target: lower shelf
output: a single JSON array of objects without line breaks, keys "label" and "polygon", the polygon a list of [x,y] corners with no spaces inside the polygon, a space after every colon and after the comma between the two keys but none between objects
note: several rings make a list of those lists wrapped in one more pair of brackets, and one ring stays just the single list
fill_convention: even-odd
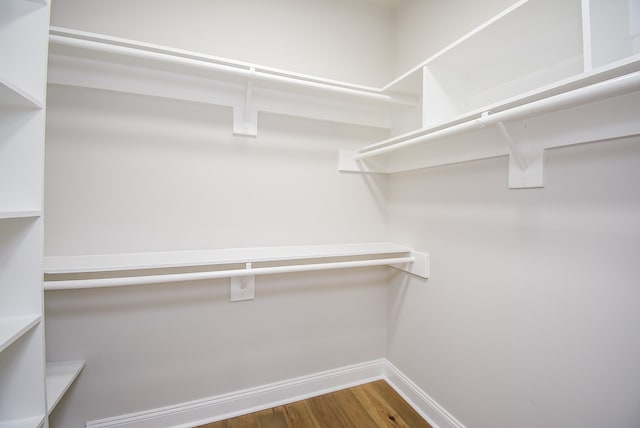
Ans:
[{"label": "lower shelf", "polygon": [[0,421],[0,428],[38,428],[42,427],[45,421],[45,416],[41,415],[17,420],[5,421]]},{"label": "lower shelf", "polygon": [[[47,363],[46,370],[46,386],[47,408],[48,413],[50,414],[84,367],[85,361],[66,361],[62,362]],[[4,428],[1,424],[0,428]]]},{"label": "lower shelf", "polygon": [[29,315],[31,316],[19,317],[10,317],[4,318],[0,317],[0,352],[1,352],[39,323],[41,319],[41,315]]},{"label": "lower shelf", "polygon": [[24,218],[39,217],[43,214],[41,210],[23,210],[19,211],[0,211],[0,219],[17,219]]}]

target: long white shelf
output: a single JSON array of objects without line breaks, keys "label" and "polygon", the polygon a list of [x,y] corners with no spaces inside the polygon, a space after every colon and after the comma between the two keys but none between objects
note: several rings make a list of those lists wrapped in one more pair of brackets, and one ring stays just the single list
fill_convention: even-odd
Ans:
[{"label": "long white shelf", "polygon": [[51,362],[46,364],[46,386],[47,408],[48,414],[50,414],[71,385],[75,380],[84,367],[85,361],[65,361],[63,362]]},{"label": "long white shelf", "polygon": [[9,317],[0,317],[0,352],[1,352],[26,333],[41,322],[41,315],[31,315],[33,316]]},{"label": "long white shelf", "polygon": [[486,113],[495,114],[568,92],[640,71],[640,54],[617,62],[565,79],[510,98],[475,109],[442,122],[413,130],[364,147],[357,151],[359,155],[409,140],[413,140],[444,129],[449,128],[474,119],[481,119],[482,115]]},{"label": "long white shelf", "polygon": [[[597,141],[608,141],[640,134],[640,122],[634,114],[640,104],[640,54],[616,63],[513,98],[457,117],[449,121],[424,128],[373,144],[356,151],[341,151],[339,167],[340,171],[374,173],[395,173],[505,155],[510,157],[509,188],[543,187],[543,150],[551,148]],[[545,126],[545,122],[554,126]],[[374,162],[367,161],[376,158]]]},{"label": "long white shelf", "polygon": [[263,262],[359,256],[383,254],[404,254],[412,251],[410,247],[389,243],[352,243],[352,244],[300,246],[236,248],[185,251],[134,253],[125,253],[115,254],[50,257],[44,257],[44,274],[52,274],[103,272],[126,270],[159,269],[165,268]]},{"label": "long white shelf", "polygon": [[[358,243],[352,244],[306,246],[239,248],[193,251],[97,255],[56,257],[45,257],[44,263],[45,281],[45,290],[109,287],[155,283],[177,282],[218,278],[252,277],[258,275],[389,265],[425,278],[429,276],[429,262],[427,254],[415,251],[410,247],[389,243]],[[138,275],[133,275],[123,272],[123,276],[101,275],[102,272],[137,271]],[[92,274],[90,278],[67,279],[68,274]],[[171,271],[172,268],[199,268],[195,271],[179,272]],[[164,269],[169,271],[158,274],[156,271],[145,275],[145,270]],[[226,268],[221,270],[216,266],[235,265],[244,265],[239,268]],[[261,263],[267,266],[252,266]],[[56,279],[56,275],[64,277]]]},{"label": "long white shelf", "polygon": [[51,26],[48,80],[50,84],[67,85],[155,96],[232,107],[234,117],[233,134],[253,136],[257,135],[257,115],[259,111],[386,128],[391,128],[389,114],[395,108],[415,107],[418,99],[383,91],[378,88],[341,82],[183,50],[147,43]]}]

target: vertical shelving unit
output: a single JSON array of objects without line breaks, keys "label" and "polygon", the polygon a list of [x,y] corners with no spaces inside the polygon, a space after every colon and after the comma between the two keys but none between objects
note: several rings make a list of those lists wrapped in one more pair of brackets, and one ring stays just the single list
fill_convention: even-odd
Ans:
[{"label": "vertical shelving unit", "polygon": [[48,41],[49,5],[46,1],[6,0],[0,2],[0,106],[0,421],[0,427],[33,428],[47,426],[47,412],[45,386],[42,268],[43,250],[43,231],[42,216],[46,70]]}]

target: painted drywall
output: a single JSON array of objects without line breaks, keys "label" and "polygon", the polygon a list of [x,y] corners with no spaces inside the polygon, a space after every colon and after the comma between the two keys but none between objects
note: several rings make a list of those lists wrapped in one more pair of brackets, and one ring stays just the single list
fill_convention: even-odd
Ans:
[{"label": "painted drywall", "polygon": [[102,1],[98,0],[59,0],[52,3],[52,25],[99,33],[169,46],[337,80],[379,86],[391,80],[392,65],[389,60],[393,46],[392,31],[393,17],[388,9],[361,0],[268,0],[185,0],[178,2],[170,0],[140,0],[133,2],[125,0]]},{"label": "painted drywall", "polygon": [[395,277],[389,288],[388,359],[469,428],[510,427],[636,427],[640,418],[640,342],[637,328],[640,323],[640,267],[636,260],[640,250],[640,190],[640,138],[551,150],[546,153],[546,187],[542,189],[507,190],[507,158],[499,158],[392,176],[388,185],[390,237],[430,252],[433,272],[428,282]]},{"label": "painted drywall", "polygon": [[404,0],[394,13],[394,36],[395,40],[393,49],[394,59],[394,77],[398,76],[424,61],[437,52],[518,1],[512,0],[488,0],[483,1],[455,0],[440,1],[434,0]]},{"label": "painted drywall", "polygon": [[285,245],[307,245],[381,240],[384,236],[384,178],[341,175],[337,173],[337,153],[340,148],[354,148],[383,137],[385,131],[260,113],[258,138],[234,137],[231,132],[231,109],[148,97],[51,85],[48,93],[46,193],[45,201],[47,213],[45,255],[96,254],[133,251],[157,251]]},{"label": "painted drywall", "polygon": [[[384,179],[337,174],[338,148],[360,146],[382,137],[385,131],[265,114],[260,116],[259,136],[254,139],[231,136],[231,109],[157,98],[51,85],[48,94],[46,162],[46,255],[57,255],[381,241],[385,236]],[[84,422],[203,398],[383,357],[385,346],[386,270],[375,268],[342,272],[282,275],[257,278],[256,300],[230,304],[228,280],[104,290],[47,292],[45,300],[48,361],[84,359],[87,367],[52,416],[51,427],[82,427]]]}]

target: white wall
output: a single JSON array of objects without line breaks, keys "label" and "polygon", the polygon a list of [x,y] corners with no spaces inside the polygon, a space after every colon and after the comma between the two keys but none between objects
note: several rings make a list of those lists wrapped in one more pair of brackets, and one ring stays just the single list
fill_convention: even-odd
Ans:
[{"label": "white wall", "polygon": [[485,0],[481,1],[463,0],[449,0],[445,1],[429,0],[404,0],[401,7],[396,10],[394,21],[394,33],[395,41],[393,50],[394,58],[394,76],[398,76],[419,64],[449,44],[468,33],[479,25],[517,2],[514,0]]},{"label": "white wall", "polygon": [[389,288],[388,359],[469,428],[512,427],[636,427],[640,418],[640,342],[637,330],[640,323],[640,266],[636,260],[640,252],[640,191],[640,139],[552,150],[546,153],[546,188],[507,191],[507,158],[500,158],[393,176],[389,182],[390,238],[430,251],[433,271],[428,282],[413,280],[406,284],[399,275]]},{"label": "white wall", "polygon": [[168,0],[109,0],[59,0],[52,3],[52,25],[94,32],[169,46],[338,80],[380,86],[391,79],[392,15],[387,9],[359,0],[232,0],[183,0],[179,2]]}]

